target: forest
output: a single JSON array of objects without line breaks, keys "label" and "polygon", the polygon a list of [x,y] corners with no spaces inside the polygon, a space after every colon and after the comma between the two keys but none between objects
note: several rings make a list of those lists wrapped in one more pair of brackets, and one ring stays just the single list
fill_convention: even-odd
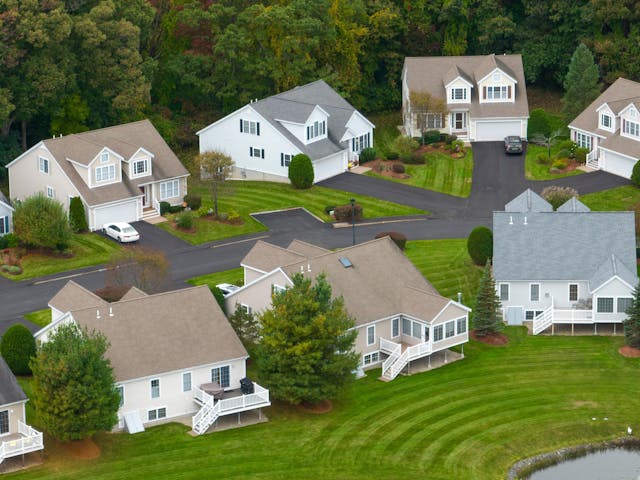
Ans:
[{"label": "forest", "polygon": [[322,77],[357,108],[368,113],[400,108],[400,75],[405,56],[522,53],[527,83],[552,90],[561,90],[571,55],[580,43],[587,45],[594,55],[605,87],[620,76],[640,81],[640,2],[632,0],[265,0],[261,2],[245,0],[0,0],[0,181],[4,172],[2,166],[42,138],[87,130],[149,117],[171,146],[178,149],[194,145],[196,130],[244,104]]}]

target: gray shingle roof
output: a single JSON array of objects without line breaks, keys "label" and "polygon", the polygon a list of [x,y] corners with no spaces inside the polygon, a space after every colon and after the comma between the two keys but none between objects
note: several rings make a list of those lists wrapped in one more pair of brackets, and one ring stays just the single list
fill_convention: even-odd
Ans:
[{"label": "gray shingle roof", "polygon": [[15,377],[6,363],[4,359],[0,356],[0,406],[6,405],[22,401],[28,398],[18,383]]},{"label": "gray shingle roof", "polygon": [[552,205],[543,198],[530,189],[528,189],[505,205],[505,212],[549,212],[553,211]]},{"label": "gray shingle roof", "polygon": [[585,204],[579,201],[576,197],[572,197],[572,198],[563,204],[559,208],[558,206],[557,212],[588,212],[591,210]]},{"label": "gray shingle roof", "polygon": [[607,281],[616,275],[620,277],[632,287],[635,287],[638,280],[636,275],[627,268],[613,253],[609,258],[605,259],[588,282],[592,291],[603,285]]}]

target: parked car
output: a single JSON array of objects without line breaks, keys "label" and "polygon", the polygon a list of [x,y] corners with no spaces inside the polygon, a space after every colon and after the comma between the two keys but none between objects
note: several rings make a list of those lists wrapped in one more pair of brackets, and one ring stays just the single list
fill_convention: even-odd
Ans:
[{"label": "parked car", "polygon": [[519,154],[523,152],[523,143],[521,137],[517,136],[506,136],[504,142],[505,152],[508,154],[514,153]]},{"label": "parked car", "polygon": [[240,288],[238,286],[226,283],[221,283],[223,284],[217,284],[216,287],[222,291],[225,296],[230,294],[234,292]]},{"label": "parked car", "polygon": [[134,242],[140,240],[140,235],[130,224],[123,222],[113,223],[105,224],[103,228],[103,232],[107,235],[117,240],[122,243]]}]

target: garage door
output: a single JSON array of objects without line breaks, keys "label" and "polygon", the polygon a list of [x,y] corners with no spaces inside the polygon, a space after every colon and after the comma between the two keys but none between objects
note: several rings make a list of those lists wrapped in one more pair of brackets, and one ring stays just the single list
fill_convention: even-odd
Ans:
[{"label": "garage door", "polygon": [[344,172],[347,169],[343,162],[343,155],[341,152],[340,154],[325,158],[314,162],[314,182],[318,182],[325,179],[329,178]]},{"label": "garage door", "polygon": [[621,156],[610,151],[606,151],[605,154],[604,170],[613,174],[621,176],[625,178],[630,179],[635,161],[629,158]]},{"label": "garage door", "polygon": [[516,120],[514,121],[476,121],[476,137],[475,141],[502,141],[505,137],[510,135],[521,136],[521,120]]},{"label": "garage door", "polygon": [[97,207],[93,209],[95,221],[94,220],[93,230],[98,230],[103,228],[104,224],[114,222],[132,222],[138,220],[137,213],[137,199],[131,201],[105,207]]}]

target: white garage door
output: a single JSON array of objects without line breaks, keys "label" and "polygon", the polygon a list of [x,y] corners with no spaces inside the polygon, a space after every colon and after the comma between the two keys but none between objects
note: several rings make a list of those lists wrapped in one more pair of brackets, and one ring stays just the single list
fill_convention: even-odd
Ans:
[{"label": "white garage door", "polygon": [[118,204],[105,207],[97,207],[93,209],[95,221],[93,226],[93,230],[98,230],[103,228],[104,224],[114,222],[132,222],[138,220],[137,213],[137,200],[133,200],[128,202]]},{"label": "white garage door", "polygon": [[521,120],[514,120],[512,121],[476,121],[476,137],[475,141],[502,141],[508,135],[521,136]]},{"label": "white garage door", "polygon": [[341,152],[340,154],[325,158],[314,162],[314,182],[318,182],[325,179],[329,178],[344,172],[347,166],[343,164],[343,155]]},{"label": "white garage door", "polygon": [[635,162],[635,161],[629,158],[621,156],[606,150],[605,155],[604,170],[611,173],[630,179]]}]

